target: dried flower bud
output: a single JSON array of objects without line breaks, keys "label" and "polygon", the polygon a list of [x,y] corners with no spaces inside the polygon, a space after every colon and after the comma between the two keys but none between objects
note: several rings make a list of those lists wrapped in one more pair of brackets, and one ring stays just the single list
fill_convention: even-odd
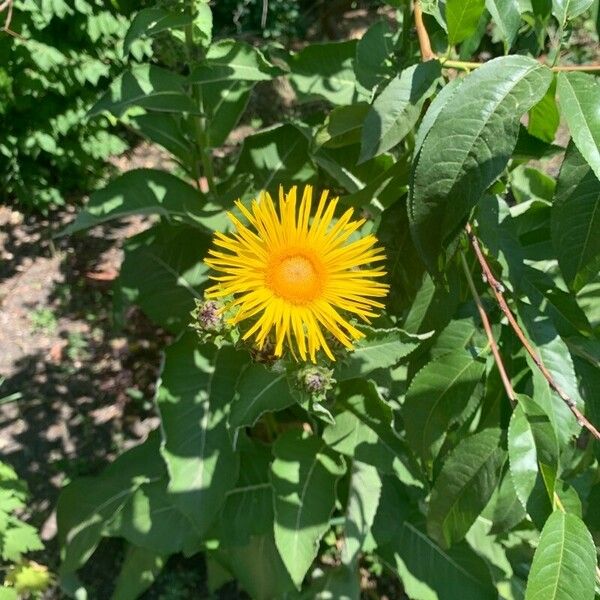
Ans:
[{"label": "dried flower bud", "polygon": [[196,308],[191,314],[194,320],[191,324],[192,328],[196,329],[199,335],[204,342],[214,338],[214,336],[220,334],[224,328],[224,320],[222,314],[222,304],[217,301],[211,300],[196,300]]},{"label": "dried flower bud", "polygon": [[328,390],[332,388],[334,383],[333,374],[333,370],[322,367],[314,366],[306,366],[298,372],[298,377],[300,385],[304,388],[305,391],[312,395],[322,395]]}]

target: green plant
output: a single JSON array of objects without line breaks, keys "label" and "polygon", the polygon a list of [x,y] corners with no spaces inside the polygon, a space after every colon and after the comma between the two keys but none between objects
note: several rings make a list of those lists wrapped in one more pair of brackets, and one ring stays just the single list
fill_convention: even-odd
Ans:
[{"label": "green plant", "polygon": [[41,598],[43,592],[48,589],[53,582],[53,577],[46,567],[25,558],[25,554],[44,548],[36,529],[16,516],[17,511],[21,511],[26,507],[27,491],[25,483],[19,479],[13,469],[4,463],[0,463],[0,564],[5,572],[3,584],[0,588],[0,599],[5,600],[17,600],[17,598]]},{"label": "green plant", "polygon": [[[72,234],[134,212],[158,214],[156,225],[127,241],[116,292],[118,310],[133,302],[176,339],[166,350],[156,401],[162,425],[144,443],[121,455],[98,476],[76,480],[63,491],[58,506],[62,585],[68,593],[82,595],[85,585],[75,577],[105,536],[124,538],[128,550],[112,598],[135,598],[149,586],[169,555],[204,553],[216,581],[233,577],[254,598],[359,598],[361,564],[398,579],[412,600],[493,599],[592,600],[597,592],[595,542],[600,531],[599,422],[599,238],[595,234],[600,196],[598,96],[597,66],[564,64],[559,60],[572,22],[592,3],[449,0],[411,3],[396,1],[397,27],[376,21],[360,40],[311,44],[294,53],[267,44],[261,50],[238,40],[211,40],[212,13],[205,2],[143,10],[133,20],[125,41],[161,34],[185,41],[187,68],[176,72],[147,63],[124,73],[91,111],[123,119],[174,156],[177,173],[141,168],[122,175],[94,194],[65,233]],[[248,224],[248,202],[264,189],[277,197],[279,188],[308,183],[332,190],[344,210],[351,208],[365,218],[356,230],[339,209],[337,234],[362,239],[373,232],[386,251],[386,309],[367,326],[345,314],[350,326],[322,311],[322,341],[304,319],[288,336],[297,340],[310,331],[320,347],[328,345],[336,361],[319,352],[316,367],[285,351],[285,309],[270,313],[278,335],[258,333],[259,347],[243,337],[251,325],[229,322],[237,307],[219,304],[204,260],[217,237],[229,252],[247,241],[232,281],[249,290],[280,287],[245,270],[268,260],[266,239],[276,228],[261,228],[257,237],[236,225],[237,241],[213,233],[232,233],[227,211]],[[214,156],[242,115],[255,83],[285,77],[301,103],[319,101],[278,124],[247,136],[234,156],[216,163]],[[289,264],[291,286],[312,277],[303,261]],[[561,116],[572,136],[566,148],[555,143]],[[300,314],[315,291],[294,287]],[[352,353],[334,342],[362,335]],[[557,177],[548,166],[557,156],[563,161]],[[353,281],[366,275],[360,270],[345,273]],[[476,61],[491,49],[497,58]]]},{"label": "green plant", "polygon": [[[88,121],[86,113],[108,81],[125,66],[121,43],[128,26],[128,20],[107,4],[88,0],[36,2],[32,0],[16,0],[6,4],[12,7],[12,19],[0,36],[0,160],[1,198],[3,202],[18,202],[23,208],[44,211],[63,204],[75,195],[94,188],[106,170],[106,159],[127,149],[128,143],[116,128],[114,121],[106,118]],[[138,43],[133,50],[137,59],[144,59],[150,48]]]},{"label": "green plant", "polygon": [[40,307],[31,311],[30,315],[30,319],[33,330],[51,334],[57,329],[58,323],[57,319],[52,309],[47,307]]}]

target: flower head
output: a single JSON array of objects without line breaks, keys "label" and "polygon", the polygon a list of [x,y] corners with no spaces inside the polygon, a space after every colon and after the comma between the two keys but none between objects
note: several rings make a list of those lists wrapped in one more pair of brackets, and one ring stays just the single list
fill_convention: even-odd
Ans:
[{"label": "flower head", "polygon": [[321,348],[331,360],[336,360],[329,344],[332,337],[351,350],[354,342],[365,335],[349,322],[349,316],[354,315],[368,322],[384,304],[377,300],[386,296],[389,286],[376,280],[385,275],[383,268],[369,265],[386,259],[383,250],[376,247],[377,239],[372,234],[349,242],[349,237],[365,223],[364,219],[352,221],[353,210],[349,209],[337,220],[333,220],[338,198],[328,200],[327,190],[321,194],[315,214],[311,217],[312,187],[306,186],[299,204],[295,186],[285,195],[281,187],[278,211],[269,193],[262,193],[257,200],[252,200],[251,211],[240,202],[235,203],[249,224],[244,224],[232,214],[228,214],[236,229],[230,236],[217,232],[206,265],[223,274],[211,278],[219,282],[207,290],[207,298],[233,298],[227,307],[237,310],[228,322],[236,324],[249,319],[254,321],[244,335],[244,339],[254,337],[260,349],[271,335],[275,345],[274,356],[281,356],[285,345],[302,359],[316,361],[316,354]]}]

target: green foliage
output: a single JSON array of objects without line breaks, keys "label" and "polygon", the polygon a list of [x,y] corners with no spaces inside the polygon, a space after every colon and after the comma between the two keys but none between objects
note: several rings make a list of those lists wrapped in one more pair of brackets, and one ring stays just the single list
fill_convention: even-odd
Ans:
[{"label": "green foliage", "polygon": [[[41,2],[31,0],[16,0],[10,28],[16,35],[3,34],[0,38],[0,104],[0,175],[3,201],[16,201],[25,208],[46,211],[94,188],[106,170],[106,158],[123,152],[129,145],[112,120],[105,118],[90,120],[86,113],[108,82],[120,72],[124,64],[122,51],[128,20],[110,5],[86,0]],[[149,53],[149,44],[140,42],[131,51],[138,60]]]},{"label": "green foliage", "polygon": [[[599,381],[600,351],[598,208],[599,204],[597,82],[593,74],[556,73],[539,59],[551,46],[589,6],[589,2],[434,1],[422,2],[437,59],[422,63],[411,29],[411,4],[400,1],[397,25],[376,21],[359,40],[311,43],[292,52],[271,44],[252,45],[238,39],[211,40],[222,18],[221,7],[165,5],[140,10],[123,36],[128,46],[149,38],[172,50],[176,60],[134,65],[115,77],[91,111],[99,120],[109,115],[170,152],[175,166],[126,172],[95,193],[65,232],[70,234],[135,213],[154,216],[149,229],[125,242],[123,267],[115,288],[117,316],[132,302],[174,338],[165,350],[156,401],[161,426],[143,444],[121,455],[101,474],[69,483],[57,507],[64,590],[81,598],[86,591],[76,575],[104,537],[123,538],[127,548],[112,598],[133,599],[150,586],[170,555],[204,553],[213,571],[226,572],[254,599],[360,598],[359,568],[399,581],[411,600],[593,598],[597,588],[594,537],[600,535],[599,445],[572,412],[573,407],[600,425]],[[213,307],[203,296],[211,277],[203,261],[216,234],[232,227],[225,214],[242,219],[236,198],[247,204],[259,191],[308,183],[339,196],[340,215],[350,207],[366,219],[355,235],[375,234],[384,246],[390,294],[381,315],[370,325],[356,324],[364,335],[351,353],[334,345],[335,363],[320,356],[317,365],[302,365],[293,355],[275,356],[270,343],[260,350],[244,340],[228,298]],[[252,131],[233,149],[230,133],[244,116],[250,96],[277,78],[296,94],[297,104],[269,127]],[[496,293],[503,293],[514,320],[508,321],[498,307]],[[500,283],[482,280],[480,259],[487,262]],[[482,251],[478,257],[463,228],[468,221]],[[559,144],[561,114],[571,139],[566,149]],[[221,309],[217,328],[202,311]],[[526,351],[515,329],[534,347],[535,360]],[[548,159],[561,155],[561,169],[548,168]],[[495,57],[477,67],[480,50]],[[480,319],[483,310],[492,324],[486,333]],[[499,370],[496,343],[508,382]]]}]

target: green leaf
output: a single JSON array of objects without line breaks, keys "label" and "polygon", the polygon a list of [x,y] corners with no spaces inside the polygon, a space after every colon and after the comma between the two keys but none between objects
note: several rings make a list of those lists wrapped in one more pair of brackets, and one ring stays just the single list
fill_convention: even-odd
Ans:
[{"label": "green leaf", "polygon": [[217,514],[226,494],[234,485],[237,479],[239,458],[234,451],[227,430],[227,413],[235,392],[236,381],[248,359],[247,355],[227,345],[217,349],[211,344],[199,345],[196,334],[188,333],[167,349],[158,392],[158,402],[164,438],[163,454],[170,476],[168,491],[175,506],[192,521],[199,535],[204,535]]},{"label": "green leaf", "polygon": [[129,546],[119,574],[116,580],[115,589],[110,600],[135,600],[145,591],[150,587],[164,566],[165,562],[164,557],[152,551],[146,549],[133,546]]},{"label": "green leaf", "polygon": [[528,580],[525,600],[593,600],[594,596],[596,565],[596,551],[593,539],[584,524],[577,516],[558,511],[553,513],[547,521],[542,531],[539,543],[534,556]]},{"label": "green leaf", "polygon": [[406,471],[402,463],[406,461],[407,450],[404,443],[395,432],[393,426],[393,415],[391,407],[382,400],[374,383],[363,379],[349,381],[340,385],[336,405],[339,409],[335,416],[335,423],[327,426],[323,433],[323,440],[335,450],[354,459],[376,467],[380,470],[387,473]]},{"label": "green leaf", "polygon": [[276,372],[269,370],[260,364],[251,364],[243,373],[238,382],[234,401],[231,407],[229,422],[230,427],[235,430],[247,426],[251,426],[266,412],[274,412],[285,408],[296,402],[290,391],[286,372]]},{"label": "green leaf", "polygon": [[176,157],[188,168],[188,173],[192,170],[191,166],[194,159],[195,150],[191,141],[186,137],[181,116],[168,113],[152,113],[150,114],[136,115],[131,117],[131,119],[138,129],[140,133],[150,141],[159,144]]},{"label": "green leaf", "polygon": [[356,343],[355,348],[346,358],[337,363],[334,371],[336,380],[341,381],[367,375],[377,368],[388,368],[395,365],[419,346],[422,340],[427,339],[428,335],[421,335],[409,334],[398,328],[376,329],[366,326],[360,326],[361,331],[365,332],[365,337]]},{"label": "green leaf", "polygon": [[229,82],[233,80],[252,81],[266,81],[282,74],[282,70],[268,62],[260,50],[245,42],[230,40],[222,40],[211,45],[207,53],[206,58],[200,65],[194,68],[188,78],[188,82],[194,84],[200,83],[204,84],[214,82]]},{"label": "green leaf", "polygon": [[136,214],[155,214],[198,226],[210,226],[216,211],[204,202],[202,194],[188,183],[167,172],[153,169],[136,169],[125,173],[113,180],[105,187],[93,193],[84,209],[79,212],[75,220],[62,231],[61,235],[68,235],[100,224],[110,220]]},{"label": "green leaf", "polygon": [[553,79],[551,84],[543,98],[537,104],[533,106],[529,112],[529,120],[527,128],[528,132],[534,136],[546,142],[551,142],[555,139],[556,132],[560,123],[560,116],[555,97],[556,94],[557,80]]},{"label": "green leaf", "polygon": [[212,147],[217,147],[223,145],[232,129],[236,126],[247,106],[253,84],[236,80],[211,83],[202,85],[203,100],[208,114],[207,123],[208,144]]},{"label": "green leaf", "polygon": [[497,495],[493,504],[492,514],[493,526],[492,531],[498,533],[502,533],[510,531],[525,519],[527,515],[516,493],[513,481],[509,469],[506,469],[497,489]]},{"label": "green leaf", "polygon": [[190,522],[173,504],[173,499],[167,492],[167,478],[163,480],[150,482],[139,487],[128,500],[116,519],[111,525],[110,530],[111,535],[123,537],[134,546],[148,550],[158,555],[168,555],[180,552],[185,548],[188,537],[193,530]]},{"label": "green leaf", "polygon": [[552,11],[561,26],[565,25],[567,21],[571,20],[580,15],[590,8],[595,0],[552,0]]},{"label": "green leaf", "polygon": [[572,141],[568,147],[559,176],[555,199],[551,213],[551,224],[552,240],[558,259],[561,271],[567,284],[575,291],[581,290],[586,284],[594,279],[600,269],[600,237],[597,233],[600,229],[600,181],[586,162]]},{"label": "green leaf", "polygon": [[168,224],[160,224],[128,240],[125,246],[125,255],[117,285],[119,295],[116,300],[138,304],[152,321],[170,331],[177,333],[187,328],[192,320],[190,314],[195,306],[195,299],[202,299],[202,287],[208,282],[208,268],[202,263],[211,242],[210,237],[193,227]]},{"label": "green leaf", "polygon": [[485,6],[485,0],[447,0],[445,6],[445,16],[448,32],[448,42],[451,47],[465,40],[475,32],[480,18]]},{"label": "green leaf", "polygon": [[272,464],[271,477],[274,493],[275,521],[275,541],[280,554],[295,584],[299,588],[318,551],[318,543],[329,527],[329,519],[334,507],[336,496],[335,492],[337,480],[343,475],[345,469],[343,459],[333,452],[317,437],[304,435],[298,430],[291,430],[281,435],[275,443],[273,448],[276,458]]},{"label": "green leaf", "polygon": [[341,558],[344,565],[356,565],[359,555],[372,525],[377,511],[381,490],[381,481],[377,468],[355,460],[352,464],[350,479],[350,484],[343,531],[344,541],[341,552]]},{"label": "green leaf", "polygon": [[407,440],[411,448],[429,466],[437,455],[450,428],[464,423],[474,411],[479,399],[472,396],[484,373],[485,362],[473,356],[468,351],[457,347],[454,352],[443,355],[427,364],[413,379],[407,392],[403,411]]},{"label": "green leaf", "polygon": [[347,106],[336,107],[328,116],[324,123],[315,136],[315,142],[317,146],[323,146],[333,148],[341,147],[359,142],[364,121],[366,115],[369,110],[369,106],[365,101]]},{"label": "green leaf", "polygon": [[497,429],[487,429],[463,439],[450,454],[446,460],[435,482],[430,499],[427,521],[428,533],[443,547],[448,547],[454,543],[462,540],[491,497],[498,482],[499,472],[505,458],[505,453],[501,445],[501,431]]},{"label": "green leaf", "polygon": [[153,65],[137,65],[129,71],[124,73],[111,84],[109,89],[89,111],[89,116],[94,116],[106,110],[119,117],[130,107],[135,106],[154,111],[179,113],[185,112],[194,114],[198,113],[198,109],[192,98],[185,93],[184,88],[185,79],[180,75]]},{"label": "green leaf", "polygon": [[254,176],[256,190],[277,191],[279,185],[300,184],[307,182],[315,176],[316,171],[310,160],[308,150],[309,144],[307,138],[294,126],[290,124],[283,124],[267,129],[245,138],[236,168],[236,172],[249,173]]},{"label": "green leaf", "polygon": [[74,572],[88,560],[99,543],[103,530],[124,506],[127,500],[143,483],[157,480],[165,476],[165,470],[159,455],[160,436],[155,433],[150,436],[146,442],[122,454],[97,477],[80,478],[69,484],[62,492],[58,501],[57,514],[58,539],[62,549],[62,558],[61,573]]},{"label": "green leaf", "polygon": [[364,162],[394,147],[411,131],[419,117],[425,100],[433,94],[438,80],[441,74],[441,69],[439,61],[434,60],[414,65],[403,70],[400,75],[391,80],[374,102],[366,117],[362,133],[361,151],[359,162]]},{"label": "green leaf", "polygon": [[521,16],[520,14],[518,0],[485,0],[485,5],[499,29],[505,44],[506,53],[513,45],[521,24]]},{"label": "green leaf", "polygon": [[498,594],[491,581],[488,565],[465,543],[459,543],[449,549],[443,549],[428,536],[421,525],[419,512],[399,489],[398,481],[390,481],[389,477],[384,479],[384,484],[378,512],[373,527],[373,534],[379,546],[377,553],[398,572],[405,592],[413,600],[497,600]]},{"label": "green leaf", "polygon": [[517,142],[520,116],[542,98],[553,77],[551,71],[534,59],[523,56],[508,56],[489,61],[468,75],[462,84],[457,87],[439,110],[434,127],[430,130],[422,145],[414,173],[414,178],[409,199],[409,216],[414,239],[428,268],[434,272],[438,270],[438,257],[445,243],[454,237],[488,186],[502,173]]},{"label": "green leaf", "polygon": [[598,109],[598,99],[600,95],[600,84],[592,74],[575,73],[558,73],[558,90],[561,112],[567,123],[574,142],[581,154],[588,163],[596,175],[600,180],[600,113]]},{"label": "green leaf", "polygon": [[387,62],[393,52],[393,40],[389,24],[383,19],[372,24],[356,45],[356,54],[354,65],[357,80],[367,89],[371,90],[384,79],[392,73],[392,68]]},{"label": "green leaf", "polygon": [[129,53],[132,43],[136,40],[144,36],[153,36],[170,29],[175,28],[181,28],[193,22],[192,14],[186,13],[174,13],[161,8],[147,8],[139,11],[132,20],[123,43],[123,51],[125,55]]},{"label": "green leaf", "polygon": [[299,52],[290,57],[289,64],[291,72],[289,77],[292,84],[303,100],[311,100],[316,98],[323,98],[335,105],[349,105],[361,99],[366,99],[366,94],[360,90],[354,71],[353,65],[357,46],[356,40],[342,42],[314,43],[307,46]]},{"label": "green leaf", "polygon": [[536,523],[543,522],[551,512],[554,500],[555,482],[557,476],[559,448],[553,427],[544,411],[528,397],[519,394],[518,402],[511,417],[508,433],[508,448],[510,471],[516,494],[524,508],[529,512]]}]

